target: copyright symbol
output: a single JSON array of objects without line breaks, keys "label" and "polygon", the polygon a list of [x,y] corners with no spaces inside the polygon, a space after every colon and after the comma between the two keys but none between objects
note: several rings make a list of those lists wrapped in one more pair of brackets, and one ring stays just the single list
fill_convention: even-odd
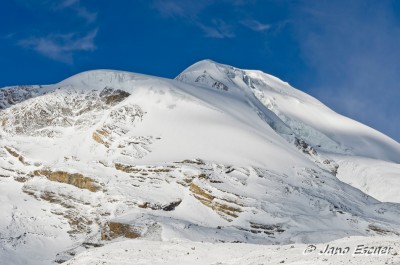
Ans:
[{"label": "copyright symbol", "polygon": [[308,245],[306,249],[304,250],[304,254],[309,254],[315,251],[316,250],[316,246],[314,245]]}]

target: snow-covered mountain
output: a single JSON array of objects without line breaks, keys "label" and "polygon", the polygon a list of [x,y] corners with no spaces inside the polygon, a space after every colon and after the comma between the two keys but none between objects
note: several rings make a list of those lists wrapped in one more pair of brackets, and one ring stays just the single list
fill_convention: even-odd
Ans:
[{"label": "snow-covered mountain", "polygon": [[400,235],[400,144],[371,128],[335,113],[317,100],[273,76],[257,71],[240,69],[206,60],[192,65],[173,80],[120,71],[100,70],[81,73],[54,85],[0,88],[0,259],[10,264],[50,264],[65,261],[88,248],[100,247],[121,237],[163,241],[180,240],[215,242],[240,242],[262,244],[319,243],[350,236]]}]

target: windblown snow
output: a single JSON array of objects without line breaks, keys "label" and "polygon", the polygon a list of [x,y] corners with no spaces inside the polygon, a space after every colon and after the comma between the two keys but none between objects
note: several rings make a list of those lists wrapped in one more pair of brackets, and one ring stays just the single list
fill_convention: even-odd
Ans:
[{"label": "windblown snow", "polygon": [[[181,252],[186,245],[192,245],[211,256],[218,256],[217,251],[235,251],[245,242],[246,249],[284,255],[271,245],[306,244],[320,244],[348,237],[373,238],[378,235],[384,242],[387,235],[398,240],[400,233],[400,144],[375,130],[336,113],[317,100],[273,76],[258,71],[244,70],[206,60],[192,65],[173,80],[120,71],[100,70],[81,73],[54,85],[9,87],[0,89],[0,260],[6,264],[50,264],[66,262],[70,264],[95,264],[103,253],[119,251],[124,247],[135,249],[142,245],[149,257],[159,248]],[[222,255],[225,260],[205,259],[205,263],[222,262],[229,264],[244,264],[241,259]],[[267,264],[256,254],[248,260]],[[107,255],[109,264],[123,264]],[[143,256],[142,264],[155,264]],[[201,255],[186,258],[201,259]],[[170,256],[166,261],[175,262]]]}]

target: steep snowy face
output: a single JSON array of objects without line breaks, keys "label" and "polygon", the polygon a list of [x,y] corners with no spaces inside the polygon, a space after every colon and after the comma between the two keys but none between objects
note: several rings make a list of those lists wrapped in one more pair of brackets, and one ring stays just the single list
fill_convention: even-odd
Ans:
[{"label": "steep snowy face", "polygon": [[[21,87],[0,89],[3,100],[0,118],[0,208],[4,218],[0,218],[0,259],[15,263],[48,264],[65,261],[86,248],[103,245],[119,237],[170,240],[175,238],[213,242],[250,242],[262,244],[300,242],[321,242],[351,235],[398,234],[400,208],[398,204],[382,203],[336,178],[353,165],[346,162],[356,154],[391,161],[398,155],[398,144],[373,130],[334,113],[319,102],[276,78],[257,71],[242,70],[208,61],[202,61],[188,68],[174,80],[118,71],[100,70],[81,73],[54,85],[43,87]],[[360,138],[376,149],[363,151]],[[53,221],[51,228],[42,224],[49,218]],[[328,120],[317,119],[319,113]]]},{"label": "steep snowy face", "polygon": [[230,66],[219,64],[209,60],[205,60],[192,65],[180,74],[176,79],[186,83],[202,85],[232,93],[253,94],[263,105],[276,114],[285,125],[296,135],[311,145],[318,151],[340,154],[355,155],[400,163],[400,144],[386,136],[364,125],[336,113],[325,106],[320,102],[277,78],[259,71],[238,69]]},{"label": "steep snowy face", "polygon": [[[339,115],[314,98],[292,87],[287,83],[275,77],[259,71],[251,70],[242,70],[208,60],[204,60],[194,64],[181,73],[176,79],[186,83],[217,89],[228,86],[230,90],[222,89],[226,93],[242,93],[252,94],[268,109],[275,114],[286,127],[290,129],[295,139],[294,141],[283,134],[283,137],[312,155],[311,159],[317,161],[325,161],[321,156],[325,156],[334,160],[339,169],[336,175],[340,179],[383,201],[400,202],[396,194],[400,191],[394,187],[400,186],[400,178],[392,177],[399,173],[397,169],[400,158],[400,144],[379,132],[346,117]],[[378,171],[373,165],[387,165],[384,167],[380,166]],[[383,190],[391,188],[389,193]],[[387,185],[382,185],[378,183],[387,183]]]}]

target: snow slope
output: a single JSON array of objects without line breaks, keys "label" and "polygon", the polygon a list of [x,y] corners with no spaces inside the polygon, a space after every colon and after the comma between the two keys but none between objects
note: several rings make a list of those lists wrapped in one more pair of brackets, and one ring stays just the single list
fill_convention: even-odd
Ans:
[{"label": "snow slope", "polygon": [[382,201],[399,202],[399,188],[400,174],[398,166],[400,162],[400,145],[396,141],[369,127],[336,113],[314,98],[292,87],[287,83],[275,77],[259,71],[238,69],[230,66],[219,64],[209,60],[205,60],[192,65],[179,75],[176,79],[192,84],[199,84],[211,87],[229,87],[229,92],[238,91],[247,91],[251,90],[260,102],[279,117],[292,131],[319,152],[325,154],[336,161],[339,166],[337,178]]},{"label": "snow slope", "polygon": [[259,71],[238,69],[230,66],[219,64],[209,60],[205,60],[192,65],[180,74],[176,79],[193,84],[204,84],[212,87],[217,82],[229,87],[229,92],[234,93],[252,93],[269,109],[282,119],[296,134],[300,135],[317,149],[335,153],[342,153],[400,163],[400,147],[399,143],[377,131],[362,124],[336,113],[314,98],[294,88],[277,78]]},{"label": "snow slope", "polygon": [[[309,246],[304,244],[296,244],[281,246],[222,243],[205,243],[180,241],[168,242],[134,240],[130,240],[113,243],[104,247],[90,250],[84,253],[79,255],[66,263],[66,265],[85,265],[104,264],[108,265],[137,264],[222,264],[235,264],[239,265],[256,264],[295,264],[299,265],[312,264],[355,264],[363,265],[370,264],[400,264],[399,252],[400,248],[398,238],[391,238],[379,237],[367,240],[362,237],[356,237],[352,238],[346,238],[330,242],[328,248],[334,247],[343,249],[349,247],[349,252],[345,254],[338,254],[334,255],[326,254],[317,254],[325,251],[327,244],[315,244],[316,250],[310,253],[304,253]],[[353,254],[363,252],[365,248],[372,253],[379,247],[388,248],[388,253],[382,254]]]},{"label": "snow slope", "polygon": [[400,235],[400,205],[378,201],[398,202],[398,188],[390,186],[392,193],[371,186],[379,182],[371,176],[375,170],[368,168],[362,182],[355,181],[356,177],[349,175],[355,166],[366,167],[366,159],[377,161],[378,171],[391,165],[391,175],[381,175],[381,179],[390,178],[396,184],[400,144],[374,130],[335,113],[316,100],[272,76],[256,71],[242,70],[206,60],[189,67],[174,80],[111,70],[98,70],[81,73],[56,84],[43,87],[14,87],[15,100],[10,100],[10,88],[2,89],[0,120],[0,185],[1,191],[0,258],[10,264],[48,264],[65,261],[89,248],[103,246],[121,237],[149,239],[161,241],[188,240],[199,242],[237,242],[265,244],[321,243],[349,236]]},{"label": "snow slope", "polygon": [[68,222],[64,219],[60,219],[53,211],[50,203],[39,201],[21,191],[22,184],[10,179],[1,179],[0,186],[0,205],[1,217],[0,221],[1,235],[0,264],[52,264],[57,253],[63,251],[73,243],[67,232],[69,228]]},{"label": "snow slope", "polygon": [[335,160],[339,163],[338,178],[341,180],[363,191],[381,201],[400,203],[400,193],[398,189],[400,186],[400,164],[392,163],[385,161],[361,157],[353,157],[351,158],[338,156]]}]

